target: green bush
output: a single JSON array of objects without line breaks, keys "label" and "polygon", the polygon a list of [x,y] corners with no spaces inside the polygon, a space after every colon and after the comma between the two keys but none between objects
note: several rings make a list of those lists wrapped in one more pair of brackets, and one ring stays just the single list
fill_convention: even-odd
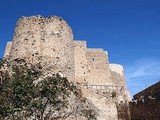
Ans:
[{"label": "green bush", "polygon": [[[85,98],[82,97],[82,95],[81,90],[76,87],[73,83],[71,83],[65,78],[60,77],[58,74],[54,76],[48,77],[42,77],[42,73],[39,67],[33,66],[34,65],[28,66],[26,65],[28,64],[21,64],[17,65],[12,64],[10,70],[13,72],[9,73],[1,71],[0,73],[0,77],[2,78],[0,85],[0,119],[5,120],[14,120],[27,119],[31,117],[37,120],[48,120],[51,116],[54,113],[68,107],[69,103],[69,96],[70,96],[72,92],[80,101],[85,103]],[[81,111],[84,115],[86,117],[90,120],[90,118],[95,118],[93,112],[88,110],[85,113]],[[50,110],[47,110],[49,106]],[[83,111],[86,110],[85,107]]]}]

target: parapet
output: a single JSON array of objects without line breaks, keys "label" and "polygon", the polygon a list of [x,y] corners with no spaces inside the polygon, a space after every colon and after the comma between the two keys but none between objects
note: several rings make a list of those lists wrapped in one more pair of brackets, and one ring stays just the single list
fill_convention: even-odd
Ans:
[{"label": "parapet", "polygon": [[75,47],[78,46],[86,48],[87,47],[86,42],[87,41],[74,40],[74,45]]},{"label": "parapet", "polygon": [[109,67],[111,75],[112,82],[117,86],[124,86],[126,88],[125,78],[124,77],[124,73],[123,66],[118,64],[109,64]]},{"label": "parapet", "polygon": [[118,64],[109,64],[109,67],[111,71],[115,72],[121,76],[124,76],[124,70],[122,65]]},{"label": "parapet", "polygon": [[104,51],[106,54],[108,57],[108,51]]},{"label": "parapet", "polygon": [[103,52],[105,51],[101,48],[87,48],[87,52]]},{"label": "parapet", "polygon": [[124,90],[121,94],[121,92],[118,94],[120,94],[117,99],[118,104],[119,103],[127,101],[130,101],[131,99],[130,94],[127,89],[124,75],[124,70],[122,65],[118,64],[109,64],[109,66],[111,73],[111,77],[112,81],[115,85],[116,86],[121,86],[119,87],[123,86]]}]

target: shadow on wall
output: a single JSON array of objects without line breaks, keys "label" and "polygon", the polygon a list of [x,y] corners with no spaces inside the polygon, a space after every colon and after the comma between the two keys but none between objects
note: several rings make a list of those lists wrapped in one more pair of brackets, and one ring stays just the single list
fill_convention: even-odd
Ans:
[{"label": "shadow on wall", "polygon": [[137,102],[137,104],[133,102],[130,102],[130,106],[131,120],[160,120],[160,101],[149,101],[145,103],[141,102]]}]

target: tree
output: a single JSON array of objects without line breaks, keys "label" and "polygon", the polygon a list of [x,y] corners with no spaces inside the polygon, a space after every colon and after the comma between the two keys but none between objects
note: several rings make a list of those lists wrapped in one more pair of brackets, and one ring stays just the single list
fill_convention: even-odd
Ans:
[{"label": "tree", "polygon": [[[63,114],[64,115],[58,114],[62,112],[59,111],[63,111],[69,107],[69,98],[71,94],[75,95],[84,105],[86,101],[85,101],[83,97],[82,98],[81,90],[77,88],[74,84],[70,82],[65,78],[60,77],[58,74],[50,77],[44,77],[42,74],[41,67],[38,65],[35,66],[26,64],[23,60],[18,60],[18,63],[22,63],[20,64],[16,64],[8,65],[10,68],[10,72],[6,71],[0,71],[1,82],[0,87],[0,119],[15,120],[23,120],[28,119],[43,120],[47,120],[50,118],[55,118],[62,117],[64,118],[70,114],[71,114],[71,112]],[[84,108],[77,114],[83,114],[87,119],[89,114],[87,114],[83,111],[89,110],[85,108]],[[93,118],[95,118],[95,113],[94,111],[89,109],[90,112]],[[4,64],[8,64],[10,62],[3,61],[1,65],[2,66],[4,66]],[[22,61],[24,62],[19,62]]]}]

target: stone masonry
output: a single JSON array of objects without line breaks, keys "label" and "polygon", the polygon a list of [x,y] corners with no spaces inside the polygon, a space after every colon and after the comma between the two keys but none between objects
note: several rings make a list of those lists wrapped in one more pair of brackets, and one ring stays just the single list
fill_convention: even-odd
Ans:
[{"label": "stone masonry", "polygon": [[[12,60],[17,58],[21,58],[25,59],[28,63],[35,64],[39,63],[42,65],[45,74],[54,74],[58,73],[64,77],[68,77],[68,80],[79,84],[82,88],[83,93],[86,98],[92,101],[95,106],[99,109],[99,120],[118,120],[118,115],[116,105],[120,103],[128,103],[130,100],[130,95],[127,89],[124,76],[124,71],[122,66],[117,64],[109,64],[108,53],[102,49],[97,49],[87,48],[86,41],[82,41],[74,40],[72,30],[68,24],[60,17],[53,16],[46,18],[39,16],[33,16],[29,17],[23,17],[19,19],[16,25],[15,31],[12,42],[11,41],[7,43],[6,49],[3,57]],[[115,97],[112,96],[113,92],[117,92]],[[105,96],[102,94],[107,93]]]}]

